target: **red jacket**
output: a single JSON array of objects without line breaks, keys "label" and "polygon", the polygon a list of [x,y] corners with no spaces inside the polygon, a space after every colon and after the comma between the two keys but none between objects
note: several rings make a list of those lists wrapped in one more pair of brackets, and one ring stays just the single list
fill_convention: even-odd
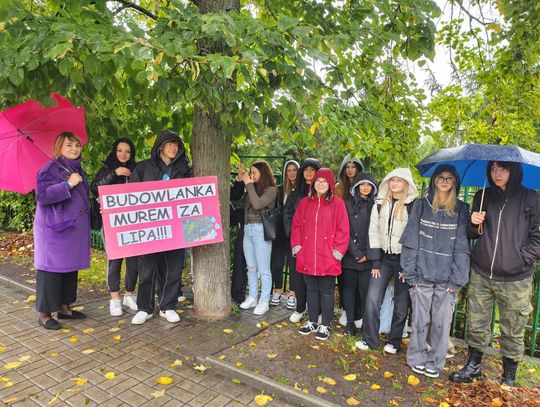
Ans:
[{"label": "red jacket", "polygon": [[302,199],[294,215],[291,233],[291,246],[296,257],[296,268],[299,273],[318,276],[336,276],[341,274],[341,259],[348,249],[349,237],[349,222],[345,204],[343,200],[334,194],[334,180],[331,170],[322,167],[316,174],[314,179],[325,178],[329,183],[331,193],[329,198],[324,196],[319,198],[313,188],[309,196]]}]

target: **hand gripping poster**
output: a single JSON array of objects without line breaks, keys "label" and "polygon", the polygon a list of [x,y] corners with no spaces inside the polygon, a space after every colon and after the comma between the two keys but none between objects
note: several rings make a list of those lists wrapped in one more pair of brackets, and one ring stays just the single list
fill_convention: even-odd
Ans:
[{"label": "hand gripping poster", "polygon": [[222,242],[223,238],[216,176],[121,184],[102,186],[98,187],[102,214],[105,246],[108,258],[113,259]]}]

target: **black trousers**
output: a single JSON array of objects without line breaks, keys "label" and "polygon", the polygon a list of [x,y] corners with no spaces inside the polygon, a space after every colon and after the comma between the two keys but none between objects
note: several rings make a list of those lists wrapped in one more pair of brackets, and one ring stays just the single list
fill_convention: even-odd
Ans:
[{"label": "black trousers", "polygon": [[274,289],[283,289],[283,274],[285,263],[289,255],[290,251],[290,240],[284,236],[278,236],[278,238],[272,242],[271,265],[272,281]]},{"label": "black trousers", "polygon": [[344,309],[347,315],[347,322],[351,323],[355,321],[363,318],[363,314],[366,307],[366,301],[371,275],[370,271],[363,271],[346,268],[342,268],[343,294],[343,299]]},{"label": "black trousers", "polygon": [[137,298],[137,304],[139,311],[144,311],[150,314],[154,312],[155,304],[155,293],[156,285],[161,288],[159,299],[160,310],[174,310],[177,304],[182,263],[185,253],[185,249],[177,249],[168,251],[140,256],[139,283],[139,288]]},{"label": "black trousers", "polygon": [[234,251],[233,264],[231,278],[231,294],[233,301],[240,305],[245,299],[245,291],[247,283],[247,267],[243,251],[244,228],[239,228],[234,246]]},{"label": "black trousers", "polygon": [[[124,259],[118,259],[108,260],[107,277],[107,288],[109,292],[116,292],[120,291],[121,268]],[[125,290],[129,292],[135,291],[138,277],[138,269],[139,257],[137,256],[126,258],[125,286]]]},{"label": "black trousers", "polygon": [[40,270],[37,270],[36,277],[36,311],[43,313],[49,313],[59,311],[62,305],[70,305],[76,301],[78,271],[63,273],[52,272]]},{"label": "black trousers", "polygon": [[334,303],[334,296],[335,276],[314,276],[304,274],[303,277],[307,287],[307,299],[309,319],[310,322],[316,323],[320,314],[322,314],[322,325],[329,326],[332,319]]},{"label": "black trousers", "polygon": [[289,246],[289,251],[290,255],[289,260],[290,284],[290,289],[295,292],[296,300],[297,300],[296,311],[302,313],[306,311],[307,295],[307,288],[305,280],[303,274],[297,272],[296,267],[296,258],[292,256],[292,252]]}]

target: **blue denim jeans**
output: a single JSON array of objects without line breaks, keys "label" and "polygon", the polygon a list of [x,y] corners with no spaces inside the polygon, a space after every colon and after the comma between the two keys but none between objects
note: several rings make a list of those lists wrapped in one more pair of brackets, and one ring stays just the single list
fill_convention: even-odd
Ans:
[{"label": "blue denim jeans", "polygon": [[244,237],[243,244],[244,254],[248,270],[247,274],[249,290],[249,297],[258,298],[258,276],[261,280],[261,294],[259,302],[269,302],[272,286],[272,278],[270,265],[272,246],[272,241],[264,241],[264,231],[262,223],[249,223],[244,226]]}]

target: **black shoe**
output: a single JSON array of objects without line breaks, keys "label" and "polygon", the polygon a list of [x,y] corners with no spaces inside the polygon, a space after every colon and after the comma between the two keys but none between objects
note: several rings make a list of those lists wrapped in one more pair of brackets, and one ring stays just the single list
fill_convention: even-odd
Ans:
[{"label": "black shoe", "polygon": [[454,382],[461,383],[470,383],[475,379],[479,379],[482,377],[481,366],[482,356],[483,358],[483,352],[473,347],[469,347],[468,354],[465,366],[461,370],[450,373],[449,379]]},{"label": "black shoe", "polygon": [[301,328],[300,328],[298,332],[303,335],[307,335],[313,333],[313,332],[317,332],[318,328],[317,324],[314,323],[309,321],[305,323],[305,325]]},{"label": "black shoe", "polygon": [[44,322],[41,321],[43,320],[38,320],[39,324],[43,327],[48,330],[58,330],[63,327],[62,326],[58,321],[51,317]]},{"label": "black shoe", "polygon": [[356,336],[357,332],[356,326],[355,326],[354,322],[347,322],[347,324],[344,330],[344,335],[351,336]]},{"label": "black shoe", "polygon": [[329,338],[330,334],[328,327],[328,326],[323,325],[319,325],[315,338],[319,340],[325,341]]},{"label": "black shoe", "polygon": [[514,360],[503,357],[503,372],[501,380],[501,384],[513,387],[515,386],[515,379],[519,361],[514,361]]},{"label": "black shoe", "polygon": [[57,313],[57,317],[60,319],[69,319],[78,320],[87,318],[87,316],[83,313],[78,311],[72,310],[72,313],[70,314],[64,314],[59,312]]}]

